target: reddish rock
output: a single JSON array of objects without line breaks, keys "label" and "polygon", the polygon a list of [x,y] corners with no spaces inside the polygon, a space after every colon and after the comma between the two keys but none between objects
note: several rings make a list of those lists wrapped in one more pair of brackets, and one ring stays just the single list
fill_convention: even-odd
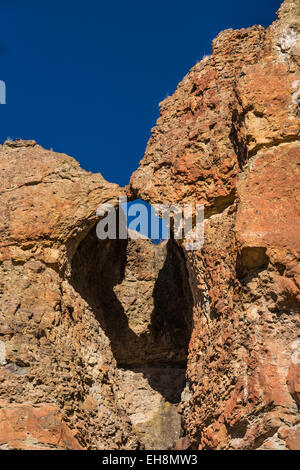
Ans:
[{"label": "reddish rock", "polygon": [[289,391],[299,406],[300,404],[300,340],[294,344],[295,348],[292,353],[290,366],[287,378],[287,382]]},{"label": "reddish rock", "polygon": [[[299,269],[300,249],[299,238],[300,218],[300,147],[299,142],[300,124],[298,95],[300,90],[299,47],[300,4],[298,0],[286,0],[278,12],[278,20],[266,30],[259,26],[238,31],[226,30],[213,41],[213,54],[194,66],[178,87],[173,96],[167,98],[160,106],[161,113],[148,144],[145,155],[130,182],[131,194],[153,203],[203,203],[205,207],[205,240],[203,248],[197,252],[185,252],[194,302],[193,330],[190,343],[187,374],[192,396],[182,404],[184,433],[191,443],[192,448],[219,449],[297,448],[299,439],[295,425],[298,416],[298,354],[295,349],[300,333],[300,276]],[[280,431],[286,424],[292,437],[290,441]]]},{"label": "reddish rock", "polygon": [[7,405],[7,407],[0,409],[0,448],[5,449],[32,450],[44,450],[59,449],[79,450],[83,449],[74,436],[75,432],[70,430],[64,422],[57,406],[44,404],[35,406],[23,404],[17,405]]},{"label": "reddish rock", "polygon": [[[73,259],[80,243],[90,231],[95,232],[95,225],[99,219],[95,213],[99,204],[109,202],[116,204],[119,196],[125,193],[116,185],[106,182],[101,175],[93,175],[81,169],[78,163],[70,157],[46,150],[31,141],[5,142],[0,148],[1,207],[0,216],[2,229],[0,235],[0,398],[3,402],[1,437],[4,446],[38,448],[42,447],[111,449],[122,448],[137,448],[138,440],[132,431],[129,419],[117,398],[116,364],[105,333],[89,302],[74,287],[74,266]],[[71,436],[75,429],[77,440]],[[31,434],[26,442],[27,431]],[[14,435],[15,429],[21,434]],[[63,436],[59,442],[59,433]]]},{"label": "reddish rock", "polygon": [[298,425],[292,428],[285,428],[281,431],[280,435],[285,441],[288,449],[291,450],[300,450],[300,425]]}]

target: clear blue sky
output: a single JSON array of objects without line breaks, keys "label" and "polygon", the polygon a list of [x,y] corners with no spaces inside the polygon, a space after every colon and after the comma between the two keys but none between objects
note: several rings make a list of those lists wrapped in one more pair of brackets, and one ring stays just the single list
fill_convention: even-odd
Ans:
[{"label": "clear blue sky", "polygon": [[269,25],[275,18],[275,12],[281,4],[280,0],[253,0],[249,2],[238,0],[215,0],[210,2],[195,0],[108,1],[94,0],[1,0],[0,6],[1,22],[0,45],[0,79],[7,83],[7,105],[0,105],[0,139],[2,143],[7,137],[15,138],[34,139],[42,146],[66,153],[77,158],[85,169],[103,174],[106,179],[125,185],[143,155],[148,138],[158,116],[158,103],[175,90],[177,84],[194,64],[211,51],[211,41],[222,30],[231,27],[235,29],[256,24]]}]

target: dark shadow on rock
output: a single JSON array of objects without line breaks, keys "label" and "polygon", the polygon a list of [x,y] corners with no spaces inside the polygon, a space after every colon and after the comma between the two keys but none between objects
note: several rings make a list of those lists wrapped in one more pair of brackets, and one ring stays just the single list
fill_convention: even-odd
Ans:
[{"label": "dark shadow on rock", "polygon": [[154,308],[151,314],[151,321],[147,332],[137,335],[129,326],[129,321],[123,306],[113,289],[124,280],[127,258],[128,240],[99,240],[96,235],[96,231],[94,227],[79,245],[72,261],[71,283],[75,289],[88,304],[111,343],[111,348],[119,368],[142,372],[153,389],[157,391],[170,403],[178,403],[185,384],[185,373],[189,340],[192,329],[192,297],[189,286],[188,277],[183,251],[173,240],[169,240],[167,247],[167,252],[163,267],[158,274],[153,291],[154,301]]}]

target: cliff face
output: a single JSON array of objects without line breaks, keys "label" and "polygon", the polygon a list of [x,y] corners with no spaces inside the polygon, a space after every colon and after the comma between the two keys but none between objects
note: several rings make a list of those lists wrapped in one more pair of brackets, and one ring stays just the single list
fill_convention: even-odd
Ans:
[{"label": "cliff face", "polygon": [[300,339],[299,335],[300,283],[300,210],[300,144],[299,140],[300,120],[300,1],[285,1],[279,12],[279,18],[267,31],[258,26],[238,31],[229,30],[221,33],[213,42],[213,54],[195,65],[179,85],[173,96],[167,98],[160,106],[161,115],[154,129],[139,169],[131,176],[131,194],[153,203],[203,203],[205,207],[205,242],[200,252],[185,252],[194,300],[193,329],[188,358],[187,375],[192,397],[182,404],[184,432],[193,448],[209,449],[300,448],[299,389]]},{"label": "cliff face", "polygon": [[0,149],[1,190],[0,303],[0,448],[96,448],[101,449],[170,448],[177,442],[177,448],[210,449],[300,449],[300,210],[300,0],[286,0],[279,11],[277,21],[266,30],[259,26],[238,31],[226,30],[213,41],[213,54],[194,66],[172,95],[160,105],[161,115],[154,129],[139,169],[133,174],[128,190],[131,198],[141,198],[151,203],[203,203],[205,207],[205,244],[200,251],[186,251],[172,240],[155,246],[148,240],[98,240],[95,233],[96,211],[99,204],[109,202],[115,205],[123,189],[83,170],[73,158],[42,149],[32,141],[6,142]]},{"label": "cliff face", "polygon": [[0,274],[1,286],[0,309],[0,447],[5,448],[38,449],[59,448],[135,449],[171,447],[180,436],[181,422],[177,409],[185,384],[185,372],[192,317],[192,298],[182,249],[171,240],[157,246],[148,240],[98,240],[95,228],[97,222],[96,209],[102,203],[117,204],[124,191],[116,185],[108,183],[100,176],[85,172],[73,158],[42,149],[32,141],[15,141],[1,145],[1,257]]},{"label": "cliff face", "polygon": [[0,318],[1,350],[1,409],[0,444],[5,448],[77,448],[81,446],[92,446],[116,448],[123,444],[129,447],[136,446],[136,440],[131,435],[129,421],[115,399],[116,380],[114,362],[108,340],[88,303],[75,290],[69,280],[73,275],[71,262],[79,244],[96,222],[96,211],[99,201],[114,201],[121,192],[117,185],[106,183],[100,175],[88,174],[80,168],[78,163],[69,157],[44,150],[33,142],[9,142],[1,147],[1,228],[1,314]]}]

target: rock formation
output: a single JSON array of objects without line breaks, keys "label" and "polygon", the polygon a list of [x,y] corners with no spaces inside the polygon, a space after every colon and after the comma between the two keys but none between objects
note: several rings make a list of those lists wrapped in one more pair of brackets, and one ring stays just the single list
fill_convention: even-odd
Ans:
[{"label": "rock formation", "polygon": [[235,31],[225,30],[213,41],[213,54],[194,66],[172,95],[160,104],[161,115],[149,141],[145,154],[126,191],[131,199],[140,198],[151,203],[202,203],[205,207],[205,244],[200,251],[187,251],[173,240],[155,246],[148,240],[98,240],[95,231],[97,206],[109,202],[116,206],[125,190],[81,169],[78,163],[70,157],[45,150],[32,141],[7,142],[0,147],[1,195],[0,283],[0,448],[37,449],[163,449],[172,447],[198,449],[300,449],[300,96],[300,0],[285,0],[278,13],[278,19],[267,30],[260,26]]}]

